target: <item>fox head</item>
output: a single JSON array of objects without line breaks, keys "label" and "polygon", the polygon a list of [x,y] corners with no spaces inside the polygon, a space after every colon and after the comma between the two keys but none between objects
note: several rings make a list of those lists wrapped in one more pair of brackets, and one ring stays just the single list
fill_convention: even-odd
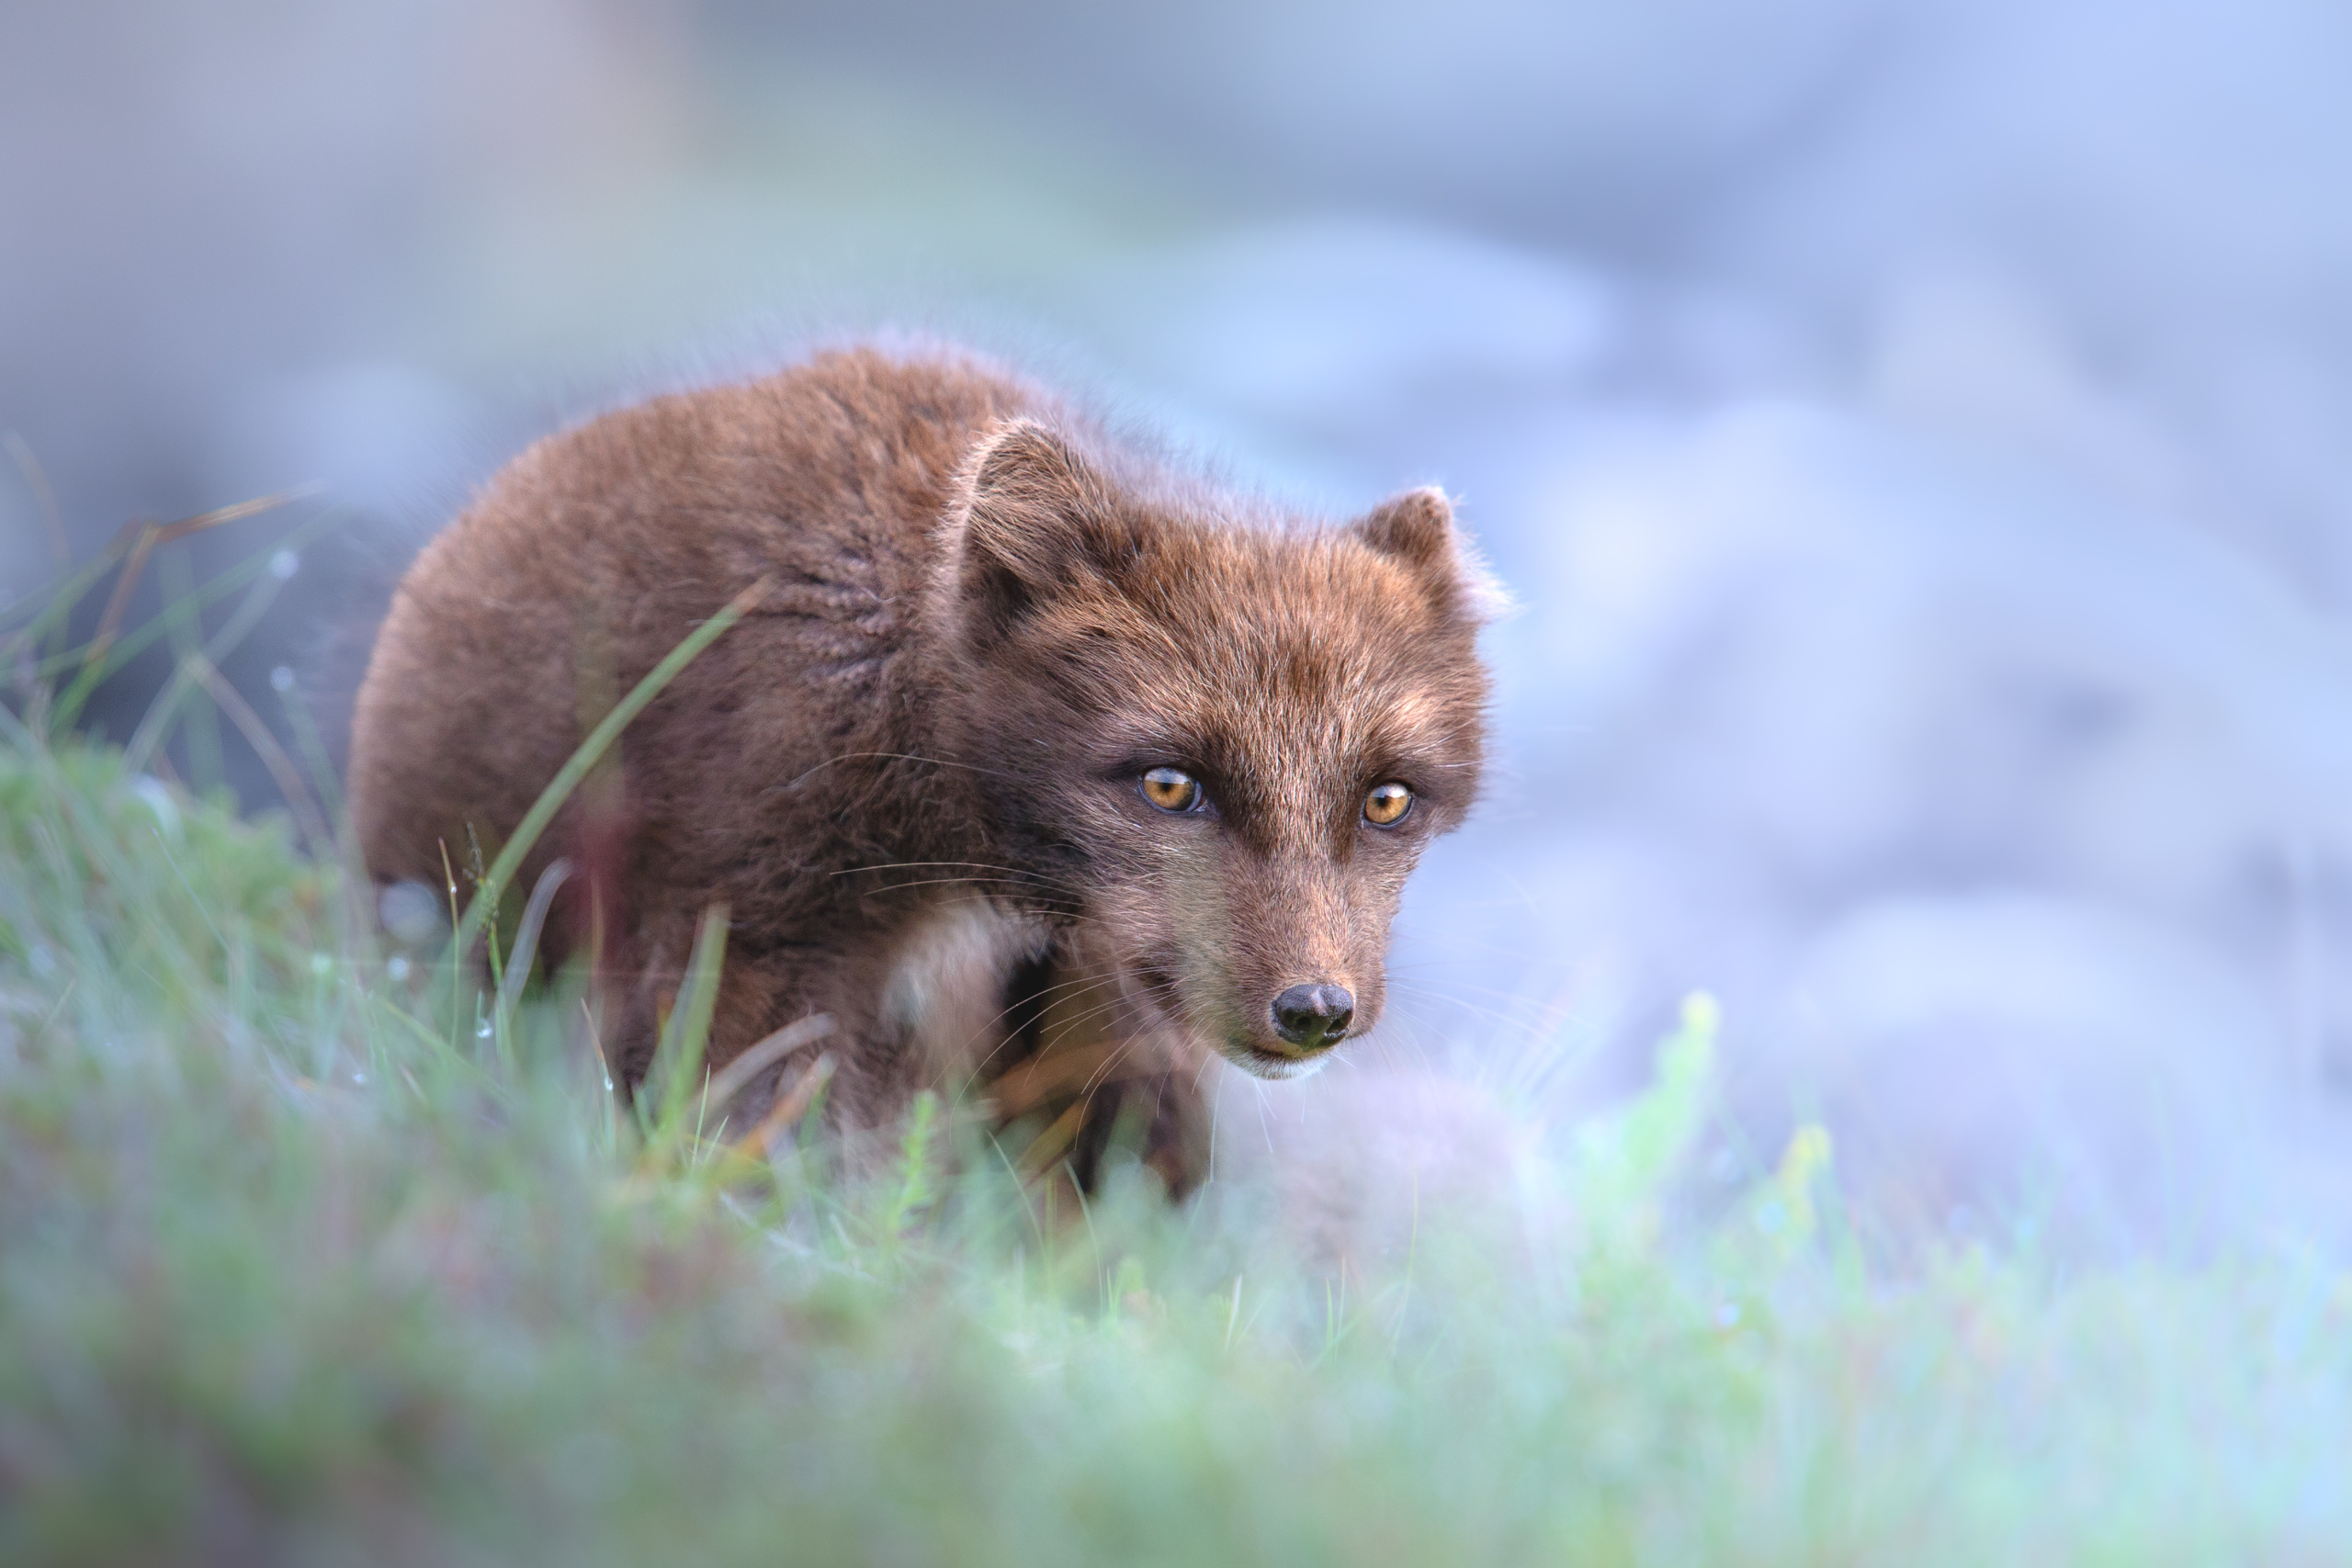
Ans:
[{"label": "fox head", "polygon": [[1029,878],[1026,902],[1062,925],[1072,949],[1116,987],[1134,1028],[1173,1029],[1263,1077],[1305,1072],[1381,1016],[1389,929],[1406,879],[1431,838],[1458,825],[1479,787],[1488,676],[1476,653],[1486,582],[1440,491],[1413,491],[1344,525],[1266,525],[1243,518],[1232,501],[1147,474],[1137,481],[1043,424],[1017,420],[993,430],[964,465],[931,592],[958,694],[943,737],[978,781],[1001,852]]}]

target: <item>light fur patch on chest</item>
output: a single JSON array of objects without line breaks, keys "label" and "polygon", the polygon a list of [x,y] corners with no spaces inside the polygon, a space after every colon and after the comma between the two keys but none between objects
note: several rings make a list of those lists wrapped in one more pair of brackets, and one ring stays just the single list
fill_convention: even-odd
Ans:
[{"label": "light fur patch on chest", "polygon": [[967,1071],[994,1046],[1003,1028],[1004,992],[1016,965],[1044,954],[1051,937],[1043,921],[983,901],[967,899],[934,907],[917,919],[893,951],[882,998],[882,1016],[934,1079]]}]

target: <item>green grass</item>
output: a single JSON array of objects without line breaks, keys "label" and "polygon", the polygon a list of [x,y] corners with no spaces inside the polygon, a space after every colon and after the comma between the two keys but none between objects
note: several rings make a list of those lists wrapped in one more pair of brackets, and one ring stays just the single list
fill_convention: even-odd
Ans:
[{"label": "green grass", "polygon": [[818,1141],[770,1162],[728,1154],[686,1094],[650,1127],[615,1106],[558,997],[500,1022],[444,968],[389,969],[334,869],[297,849],[292,830],[124,773],[119,752],[40,739],[0,714],[0,1562],[1285,1563],[2332,1562],[2352,1558],[2352,1298],[2333,1268],[2274,1252],[2201,1267],[2086,1266],[1854,1234],[1821,1140],[1808,1134],[1737,1201],[1693,1209],[1687,1168],[1713,1115],[1712,1010],[1692,1007],[1645,1097],[1568,1135],[1521,1191],[1425,1211],[1396,1256],[1317,1262],[1264,1189],[1226,1182],[1176,1211],[1126,1170],[1083,1213],[1046,1213],[973,1126],[933,1113],[878,1179],[845,1179]]}]

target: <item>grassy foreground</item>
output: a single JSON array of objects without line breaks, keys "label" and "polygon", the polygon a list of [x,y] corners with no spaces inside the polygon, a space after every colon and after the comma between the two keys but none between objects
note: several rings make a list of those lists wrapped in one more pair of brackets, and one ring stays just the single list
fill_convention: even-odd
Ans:
[{"label": "grassy foreground", "polygon": [[878,1182],[830,1175],[822,1148],[740,1156],[684,1107],[649,1128],[616,1109],[555,1001],[503,1019],[424,964],[399,975],[281,820],[248,822],[122,769],[118,753],[44,745],[0,713],[0,1562],[1683,1563],[2327,1562],[2352,1561],[2352,1303],[2334,1269],[2275,1256],[2208,1269],[2064,1270],[2045,1261],[1917,1247],[1894,1269],[1849,1234],[1817,1135],[1713,1218],[1672,1220],[1679,1172],[1708,1113],[1712,1016],[1694,1006],[1645,1098],[1574,1138],[1534,1185],[1488,1211],[1426,1214],[1397,1257],[1313,1263],[1246,1183],[1171,1212],[1133,1178],[1077,1216],[1038,1213],[978,1135],[931,1118]]}]

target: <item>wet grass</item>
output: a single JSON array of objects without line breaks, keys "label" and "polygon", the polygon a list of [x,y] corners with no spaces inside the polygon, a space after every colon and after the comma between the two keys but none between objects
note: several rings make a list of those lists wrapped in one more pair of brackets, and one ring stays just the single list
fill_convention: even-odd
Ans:
[{"label": "wet grass", "polygon": [[2277,1252],[2188,1270],[1861,1244],[1842,1213],[1826,1141],[1805,1134],[1743,1196],[1696,1219],[1674,1201],[1712,1103],[1712,1012],[1694,1005],[1644,1098],[1573,1135],[1509,1199],[1422,1215],[1406,1247],[1381,1257],[1317,1257],[1246,1182],[1172,1211],[1131,1170],[1082,1213],[1048,1213],[976,1131],[933,1109],[879,1178],[846,1179],[817,1138],[746,1148],[685,1092],[642,1119],[614,1102],[560,998],[500,1012],[431,963],[385,959],[334,871],[276,816],[253,822],[123,768],[119,751],[59,743],[0,720],[0,1562],[2340,1562],[2352,1552],[2352,1300],[2334,1269]]}]

